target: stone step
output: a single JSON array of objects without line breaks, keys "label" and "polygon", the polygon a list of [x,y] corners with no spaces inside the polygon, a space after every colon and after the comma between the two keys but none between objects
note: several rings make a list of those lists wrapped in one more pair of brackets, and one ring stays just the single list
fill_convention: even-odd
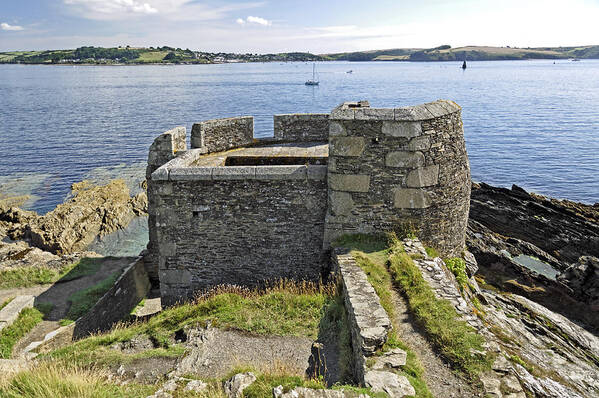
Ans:
[{"label": "stone step", "polygon": [[20,312],[24,309],[33,307],[35,296],[27,295],[23,295],[16,297],[0,311],[0,330],[6,327],[11,325],[17,318]]}]

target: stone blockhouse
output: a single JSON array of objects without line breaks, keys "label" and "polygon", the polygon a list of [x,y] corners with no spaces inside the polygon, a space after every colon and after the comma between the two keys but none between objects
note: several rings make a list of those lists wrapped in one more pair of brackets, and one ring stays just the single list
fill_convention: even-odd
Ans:
[{"label": "stone blockhouse", "polygon": [[164,133],[155,140],[150,149],[147,170],[150,238],[147,260],[151,277],[159,282],[164,305],[171,305],[217,285],[232,284],[252,287],[283,278],[318,281],[327,270],[331,242],[344,234],[377,233],[409,228],[447,257],[458,255],[464,247],[470,196],[470,172],[464,141],[460,107],[453,102],[442,100],[417,106],[389,109],[370,108],[367,102],[344,103],[328,114],[274,115],[274,137],[263,139],[253,138],[253,117],[241,117],[206,121],[194,124],[191,133],[191,149],[186,148],[185,127],[179,127]]}]

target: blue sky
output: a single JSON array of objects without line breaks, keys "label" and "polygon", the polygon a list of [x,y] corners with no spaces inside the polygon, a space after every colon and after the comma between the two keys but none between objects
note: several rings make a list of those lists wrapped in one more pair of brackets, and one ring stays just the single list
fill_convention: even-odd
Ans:
[{"label": "blue sky", "polygon": [[229,1],[205,0],[0,0],[0,51],[14,50],[74,48],[83,45],[106,46],[160,46],[164,45],[210,51],[260,52],[307,51],[315,53],[405,47],[431,47],[441,45],[545,46],[599,44],[599,0],[456,0],[452,1],[430,0],[409,1],[375,0],[302,0],[235,0]]}]

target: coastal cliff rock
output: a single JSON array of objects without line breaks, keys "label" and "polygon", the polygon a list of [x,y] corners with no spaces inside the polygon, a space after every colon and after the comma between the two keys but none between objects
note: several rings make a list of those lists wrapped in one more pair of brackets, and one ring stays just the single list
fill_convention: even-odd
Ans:
[{"label": "coastal cliff rock", "polygon": [[591,330],[599,330],[598,304],[599,300],[599,276],[597,256],[599,252],[599,206],[552,199],[527,192],[514,185],[512,189],[498,188],[482,184],[473,184],[469,226],[467,234],[467,246],[478,262],[480,275],[489,283],[505,291],[521,295],[542,305],[549,309],[584,325]]},{"label": "coastal cliff rock", "polygon": [[147,211],[147,199],[145,191],[133,197],[129,197],[129,190],[124,181],[120,180],[114,180],[105,185],[97,186],[85,181],[72,185],[72,198],[64,203],[59,205],[52,211],[42,216],[16,208],[0,209],[0,232],[14,240],[24,240],[29,242],[31,246],[59,255],[74,253],[83,250],[98,236],[102,236],[125,227],[136,216],[144,215]]},{"label": "coastal cliff rock", "polygon": [[583,255],[588,255],[599,257],[599,203],[592,206],[565,200],[550,199],[542,196],[527,192],[523,189],[515,185],[510,189],[494,187],[483,183],[472,185],[470,213],[470,218],[495,232],[508,237],[519,239],[530,243],[555,257],[557,260],[570,263],[575,262]]}]

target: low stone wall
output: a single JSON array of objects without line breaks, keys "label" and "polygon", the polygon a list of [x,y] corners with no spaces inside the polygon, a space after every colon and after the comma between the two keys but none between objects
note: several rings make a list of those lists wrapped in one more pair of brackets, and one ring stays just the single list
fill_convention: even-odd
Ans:
[{"label": "low stone wall", "polygon": [[307,165],[283,166],[239,166],[205,167],[181,166],[181,162],[193,159],[192,151],[157,170],[152,177],[156,186],[156,232],[161,238],[159,249],[160,279],[162,303],[168,305],[192,298],[196,293],[220,284],[233,284],[247,286],[259,286],[267,282],[285,278],[289,279],[318,281],[327,258],[321,246],[324,232],[324,217],[327,203],[326,166]]},{"label": "low stone wall", "polygon": [[329,210],[327,214],[325,244],[344,234],[365,233],[378,233],[408,228],[436,248],[445,256],[457,256],[463,251],[468,216],[470,192],[470,173],[464,138],[459,105],[449,101],[437,101],[432,103],[411,107],[388,109],[377,109],[365,107],[358,103],[347,103],[333,110],[330,119],[329,142]]},{"label": "low stone wall", "polygon": [[369,282],[365,273],[356,262],[350,251],[344,248],[338,248],[333,250],[331,259],[333,270],[339,277],[343,287],[344,305],[346,311],[353,355],[351,364],[354,380],[357,384],[371,388],[373,392],[385,392],[391,397],[415,396],[415,390],[406,377],[396,372],[406,364],[407,352],[397,348],[382,353],[383,346],[387,340],[388,334],[392,327],[391,321],[382,305],[376,292]]},{"label": "low stone wall", "polygon": [[209,120],[194,124],[192,128],[191,137],[191,148],[198,148],[202,150],[202,153],[210,153],[224,151],[253,143],[254,122],[251,116],[239,117]]},{"label": "low stone wall", "polygon": [[18,317],[20,313],[23,309],[33,307],[34,303],[35,297],[30,295],[19,295],[21,296],[16,296],[13,300],[0,310],[0,331],[6,327],[10,326]]},{"label": "low stone wall", "polygon": [[301,142],[309,142],[328,141],[329,118],[329,114],[282,114],[280,115],[274,115],[273,119],[274,129],[274,140],[278,141]]},{"label": "low stone wall", "polygon": [[150,282],[144,265],[144,261],[142,257],[138,257],[134,262],[129,265],[108,292],[91,308],[89,312],[77,320],[74,327],[73,335],[73,339],[83,338],[92,333],[105,331],[110,329],[114,324],[127,318],[132,310],[146,295],[150,288]]},{"label": "low stone wall", "polygon": [[350,330],[353,355],[354,375],[356,382],[363,384],[366,370],[366,358],[371,356],[384,345],[387,339],[387,335],[391,328],[391,322],[385,310],[380,304],[380,300],[374,289],[367,279],[366,275],[357,264],[354,258],[347,249],[340,248],[333,250],[331,258],[333,270],[338,273],[343,287],[344,303],[348,318],[348,326]]}]

